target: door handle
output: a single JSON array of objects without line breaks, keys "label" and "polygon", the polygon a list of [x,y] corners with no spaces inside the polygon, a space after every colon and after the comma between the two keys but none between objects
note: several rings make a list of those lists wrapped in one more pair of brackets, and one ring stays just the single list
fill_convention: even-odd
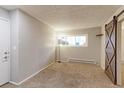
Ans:
[{"label": "door handle", "polygon": [[8,62],[8,57],[10,56],[4,56],[3,59],[2,63],[3,61],[3,63]]},{"label": "door handle", "polygon": [[4,54],[8,54],[10,53],[6,51],[5,53],[4,51]]},{"label": "door handle", "polygon": [[4,59],[7,59],[8,57],[9,56],[5,56]]}]

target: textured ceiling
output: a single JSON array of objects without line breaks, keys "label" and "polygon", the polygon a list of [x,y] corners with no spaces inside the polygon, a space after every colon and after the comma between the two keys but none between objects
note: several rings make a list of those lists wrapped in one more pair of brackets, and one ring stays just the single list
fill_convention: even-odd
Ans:
[{"label": "textured ceiling", "polygon": [[108,5],[110,6],[104,5],[72,5],[40,5],[27,5],[25,6],[2,6],[2,7],[7,9],[10,10],[17,8],[19,8],[31,15],[40,20],[48,24],[57,30],[72,29],[84,28],[91,27],[99,26],[116,11],[120,6],[118,5]]}]

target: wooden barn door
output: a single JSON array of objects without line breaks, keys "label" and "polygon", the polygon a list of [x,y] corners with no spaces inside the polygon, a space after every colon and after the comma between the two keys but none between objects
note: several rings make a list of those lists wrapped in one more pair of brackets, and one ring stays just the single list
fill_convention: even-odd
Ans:
[{"label": "wooden barn door", "polygon": [[105,72],[107,75],[111,80],[114,84],[117,84],[117,66],[116,68],[117,64],[117,52],[116,54],[117,48],[117,20],[116,16],[114,16],[112,21],[109,23],[105,25],[106,37],[105,45],[106,43],[105,51],[106,55],[105,53]]}]

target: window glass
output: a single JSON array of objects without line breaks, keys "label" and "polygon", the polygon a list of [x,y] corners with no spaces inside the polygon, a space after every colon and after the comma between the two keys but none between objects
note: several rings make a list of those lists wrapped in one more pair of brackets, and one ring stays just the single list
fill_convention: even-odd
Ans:
[{"label": "window glass", "polygon": [[83,35],[81,36],[58,36],[57,39],[58,43],[56,44],[63,46],[85,46],[85,48],[88,44],[87,40],[88,42],[87,38],[88,40],[87,35]]},{"label": "window glass", "polygon": [[67,41],[69,46],[74,46],[75,44],[75,37],[73,36],[69,36],[68,38],[67,36]]}]

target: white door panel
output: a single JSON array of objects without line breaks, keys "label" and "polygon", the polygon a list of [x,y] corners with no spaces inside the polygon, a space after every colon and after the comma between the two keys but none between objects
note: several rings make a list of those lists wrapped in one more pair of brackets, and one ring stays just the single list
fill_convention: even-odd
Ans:
[{"label": "white door panel", "polygon": [[0,18],[0,85],[7,83],[9,80],[9,62],[10,62],[9,58],[10,60],[9,56],[10,52],[9,54],[10,50],[9,52],[10,48],[9,50],[10,46],[10,37],[9,22],[6,20],[1,20]]}]

